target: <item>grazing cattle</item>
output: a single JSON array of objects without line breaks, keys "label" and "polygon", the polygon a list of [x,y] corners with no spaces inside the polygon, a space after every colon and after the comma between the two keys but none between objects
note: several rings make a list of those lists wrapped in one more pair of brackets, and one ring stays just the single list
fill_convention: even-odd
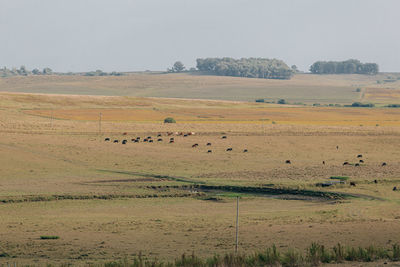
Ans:
[{"label": "grazing cattle", "polygon": [[362,158],[362,155],[360,154],[356,156],[358,157],[356,158]]},{"label": "grazing cattle", "polygon": [[162,140],[164,139],[160,138],[156,140],[159,142],[164,141]]},{"label": "grazing cattle", "polygon": [[226,136],[222,136],[222,139],[226,139],[228,137]]},{"label": "grazing cattle", "polygon": [[395,191],[397,190],[397,187],[395,185],[392,190]]},{"label": "grazing cattle", "polygon": [[286,160],[285,163],[287,164],[291,164],[291,161],[290,160]]},{"label": "grazing cattle", "polygon": [[339,148],[339,146],[336,146],[337,151]]},{"label": "grazing cattle", "polygon": [[122,144],[126,144],[127,142],[127,140],[123,140],[122,143]]},{"label": "grazing cattle", "polygon": [[212,153],[212,150],[208,150],[207,153]]},{"label": "grazing cattle", "polygon": [[322,161],[322,164],[325,165],[325,161]]},{"label": "grazing cattle", "polygon": [[147,139],[152,139],[152,137],[150,136],[148,136]]},{"label": "grazing cattle", "polygon": [[193,143],[192,148],[194,148],[198,146],[197,142],[196,144],[194,144]]},{"label": "grazing cattle", "polygon": [[354,182],[350,182],[350,186],[356,186],[356,183]]},{"label": "grazing cattle", "polygon": [[360,165],[361,164],[357,163],[353,166],[359,167]]},{"label": "grazing cattle", "polygon": [[151,139],[150,138],[149,142],[152,143],[155,141]]},{"label": "grazing cattle", "polygon": [[211,146],[211,143],[208,143],[205,145],[210,146]]},{"label": "grazing cattle", "polygon": [[140,137],[136,137],[137,140],[140,140],[142,138]]},{"label": "grazing cattle", "polygon": [[248,152],[248,149],[244,149],[243,151],[244,153]]},{"label": "grazing cattle", "polygon": [[170,141],[174,141],[174,138],[170,138]]},{"label": "grazing cattle", "polygon": [[364,163],[364,161],[363,160],[359,160],[359,163]]},{"label": "grazing cattle", "polygon": [[374,182],[376,184],[379,182],[375,179]]},{"label": "grazing cattle", "polygon": [[173,135],[173,132],[168,132],[167,135],[169,136]]},{"label": "grazing cattle", "polygon": [[163,135],[159,134],[158,133],[157,137],[161,137]]},{"label": "grazing cattle", "polygon": [[196,133],[192,132],[190,132],[186,134],[190,135],[194,135]]},{"label": "grazing cattle", "polygon": [[135,142],[136,139],[132,138],[131,141],[134,142]]},{"label": "grazing cattle", "polygon": [[385,162],[383,162],[381,166],[387,166],[387,163]]},{"label": "grazing cattle", "polygon": [[227,148],[226,151],[232,151],[232,148]]},{"label": "grazing cattle", "polygon": [[343,166],[348,165],[350,165],[350,163],[346,161],[346,162],[343,163]]},{"label": "grazing cattle", "polygon": [[110,141],[110,138],[105,138],[105,141]]},{"label": "grazing cattle", "polygon": [[146,138],[142,140],[144,141],[142,142],[147,142],[149,140]]},{"label": "grazing cattle", "polygon": [[127,135],[127,132],[124,132],[123,134],[124,136]]},{"label": "grazing cattle", "polygon": [[113,143],[118,143],[120,141],[118,140],[114,140]]},{"label": "grazing cattle", "polygon": [[138,143],[140,141],[137,139],[133,141],[136,143]]},{"label": "grazing cattle", "polygon": [[185,134],[182,136],[186,137],[189,135]]},{"label": "grazing cattle", "polygon": [[174,140],[170,140],[169,143],[174,143]]}]

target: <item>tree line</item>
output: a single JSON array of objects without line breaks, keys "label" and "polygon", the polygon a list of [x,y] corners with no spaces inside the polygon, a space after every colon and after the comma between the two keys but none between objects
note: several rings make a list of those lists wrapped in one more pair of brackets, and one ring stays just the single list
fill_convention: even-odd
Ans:
[{"label": "tree line", "polygon": [[26,68],[25,66],[21,66],[19,69],[15,68],[9,69],[5,67],[4,66],[1,70],[0,68],[0,77],[20,76],[37,75],[49,75],[53,73],[52,69],[48,68],[44,68],[43,70],[40,70],[36,68],[31,71]]},{"label": "tree line", "polygon": [[379,70],[379,66],[375,63],[361,63],[359,60],[351,59],[344,61],[318,61],[311,65],[310,70],[313,74],[365,74],[372,75],[377,74]]},{"label": "tree line", "polygon": [[276,59],[256,58],[247,58],[235,59],[226,57],[224,58],[199,58],[196,60],[197,64],[197,69],[211,74],[223,76],[245,77],[252,78],[277,79],[290,79],[294,72],[288,65],[281,60]]}]

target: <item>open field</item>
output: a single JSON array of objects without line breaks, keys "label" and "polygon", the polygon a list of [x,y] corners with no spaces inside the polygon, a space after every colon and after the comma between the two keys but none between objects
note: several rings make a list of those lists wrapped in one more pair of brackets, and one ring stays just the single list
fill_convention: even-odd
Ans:
[{"label": "open field", "polygon": [[[400,85],[399,74],[395,73],[379,74],[374,76],[358,75],[325,75],[297,74],[290,80],[274,80],[183,74],[136,73],[117,77],[104,76],[100,77],[70,76],[46,76],[12,77],[0,79],[0,91],[17,92],[59,94],[93,95],[152,97],[165,97],[199,99],[231,100],[236,101],[248,101],[252,102],[256,99],[263,98],[270,101],[283,98],[292,103],[299,103],[312,104],[316,103],[327,104],[350,104],[356,101],[369,101],[379,104],[400,103]],[[358,87],[361,91],[357,92]]]},{"label": "open field", "polygon": [[[13,262],[30,264],[99,263],[113,259],[131,258],[140,253],[149,258],[171,259],[184,253],[205,256],[230,252],[234,249],[235,196],[240,195],[240,250],[246,252],[260,251],[275,244],[280,248],[294,247],[302,251],[314,241],[331,247],[339,242],[346,245],[359,246],[375,245],[389,248],[400,241],[396,233],[400,232],[400,191],[392,191],[394,186],[400,187],[400,109],[329,108],[325,107],[298,107],[239,102],[125,97],[55,95],[0,93],[0,253],[6,253],[12,257],[0,257],[0,263]],[[330,176],[349,176],[347,183],[318,188],[315,184],[331,181]],[[154,143],[130,142],[139,135],[142,139],[152,135]],[[167,136],[167,132],[192,132],[196,134],[185,137],[178,135]],[[176,118],[177,124],[163,124],[162,119],[168,116]],[[359,162],[358,154],[362,154],[363,163],[358,167],[352,165]],[[41,239],[40,236],[58,236],[60,239]],[[97,118],[102,113],[101,133]],[[162,134],[162,142],[156,142],[158,133]],[[167,143],[170,137],[175,137],[175,143]],[[125,146],[119,142],[124,139],[129,140]],[[110,136],[111,142],[103,141]],[[196,142],[200,146],[191,148]],[[342,166],[346,160],[350,165]]]}]

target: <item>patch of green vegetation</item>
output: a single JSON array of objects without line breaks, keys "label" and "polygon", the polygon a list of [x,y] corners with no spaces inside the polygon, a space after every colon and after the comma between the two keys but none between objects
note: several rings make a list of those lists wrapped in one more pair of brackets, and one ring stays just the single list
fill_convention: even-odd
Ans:
[{"label": "patch of green vegetation", "polygon": [[176,123],[176,120],[174,118],[168,117],[164,119],[164,123]]}]

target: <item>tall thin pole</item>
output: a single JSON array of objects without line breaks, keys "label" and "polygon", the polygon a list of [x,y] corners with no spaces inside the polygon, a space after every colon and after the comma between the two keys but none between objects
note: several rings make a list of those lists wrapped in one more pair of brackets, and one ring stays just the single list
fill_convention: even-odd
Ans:
[{"label": "tall thin pole", "polygon": [[236,222],[236,236],[235,249],[235,253],[239,252],[238,251],[238,240],[239,224],[239,196],[237,196],[237,205]]},{"label": "tall thin pole", "polygon": [[102,118],[102,114],[100,111],[99,116],[99,134],[101,134],[101,124]]}]

